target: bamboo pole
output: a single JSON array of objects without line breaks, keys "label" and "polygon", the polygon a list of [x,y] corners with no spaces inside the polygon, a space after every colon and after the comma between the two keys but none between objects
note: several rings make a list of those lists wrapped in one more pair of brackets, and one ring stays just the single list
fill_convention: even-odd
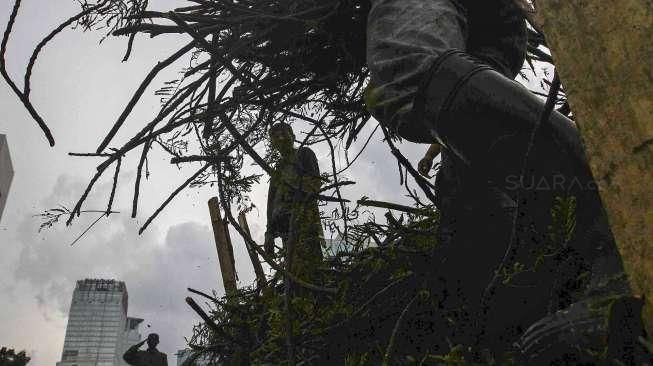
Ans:
[{"label": "bamboo pole", "polygon": [[223,284],[225,291],[228,296],[233,294],[237,291],[235,265],[232,246],[227,227],[221,217],[219,205],[219,201],[217,197],[213,197],[208,202],[209,209],[213,230]]}]

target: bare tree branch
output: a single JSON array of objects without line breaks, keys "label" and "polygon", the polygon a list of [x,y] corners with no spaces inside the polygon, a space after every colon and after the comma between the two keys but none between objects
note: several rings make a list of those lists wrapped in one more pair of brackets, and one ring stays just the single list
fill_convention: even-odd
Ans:
[{"label": "bare tree branch", "polygon": [[107,135],[100,144],[95,152],[99,153],[103,152],[112,139],[125,121],[149,85],[159,72],[170,65],[175,61],[194,48],[195,43],[191,42],[179,50],[163,61],[157,63],[157,64],[148,74],[134,94],[121,114]]},{"label": "bare tree branch", "polygon": [[210,164],[206,164],[181,185],[173,192],[171,194],[155,211],[146,221],[143,226],[139,230],[139,236],[158,215],[172,200],[175,196],[185,188],[192,182],[207,169],[212,165]]},{"label": "bare tree branch", "polygon": [[6,28],[5,30],[0,48],[0,73],[19,99],[43,132],[50,146],[54,146],[55,142],[50,129],[29,100],[28,96],[21,92],[9,75],[6,69],[6,62],[5,57],[8,40],[17,16],[21,1],[22,0],[16,0]]}]

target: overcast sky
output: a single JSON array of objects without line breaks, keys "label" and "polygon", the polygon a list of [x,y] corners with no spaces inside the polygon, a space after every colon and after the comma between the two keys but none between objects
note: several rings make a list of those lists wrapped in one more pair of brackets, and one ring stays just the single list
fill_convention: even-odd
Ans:
[{"label": "overcast sky", "polygon": [[[29,351],[33,366],[53,365],[60,360],[71,297],[76,281],[85,278],[111,278],[125,281],[129,292],[129,315],[145,318],[141,333],[158,332],[161,336],[160,350],[169,354],[170,363],[175,364],[174,351],[185,347],[185,339],[198,319],[184,303],[187,287],[223,293],[206,203],[216,193],[207,188],[186,190],[175,199],[142,236],[137,235],[138,228],[171,191],[193,173],[193,168],[180,169],[167,163],[169,159],[155,150],[151,163],[152,177],[143,184],[139,217],[131,220],[129,213],[135,169],[133,159],[125,162],[114,207],[122,213],[103,220],[79,242],[71,247],[71,243],[97,215],[82,216],[71,228],[60,225],[38,233],[40,220],[32,215],[60,204],[72,207],[95,170],[96,160],[68,157],[67,152],[93,152],[142,79],[156,61],[187,41],[183,36],[151,39],[138,37],[130,62],[121,64],[126,39],[108,39],[98,46],[102,33],[84,33],[67,29],[41,53],[32,78],[32,101],[50,126],[57,143],[54,148],[49,147],[41,132],[4,81],[0,82],[0,133],[7,135],[15,175],[0,228],[0,344]],[[34,45],[55,26],[76,10],[74,0],[25,0],[8,46],[7,67],[22,88],[23,71]],[[344,190],[346,197],[354,201],[364,195],[376,199],[406,202],[397,173],[396,163],[378,134],[347,176],[359,184]],[[152,92],[164,81],[176,78],[175,71],[189,61],[185,59],[154,82],[116,140],[122,142],[158,110],[159,102]],[[264,216],[267,179],[263,179],[250,195],[260,211],[250,214],[249,221],[255,239],[261,240],[265,227]],[[253,281],[253,273],[241,239],[234,242],[240,283],[248,286]],[[96,186],[86,205],[87,209],[104,209],[111,183],[105,180]],[[400,147],[415,164],[426,147],[407,143]],[[3,31],[14,1],[0,0],[0,23]],[[152,1],[152,7],[166,9],[185,2],[175,0]],[[329,168],[329,152],[317,150],[321,170]],[[364,141],[359,141],[350,149],[353,157]]]}]

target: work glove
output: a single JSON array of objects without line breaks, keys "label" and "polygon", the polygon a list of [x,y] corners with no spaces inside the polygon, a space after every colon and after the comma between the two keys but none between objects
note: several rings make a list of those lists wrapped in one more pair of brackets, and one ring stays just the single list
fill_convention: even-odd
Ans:
[{"label": "work glove", "polygon": [[421,175],[425,177],[430,178],[429,173],[432,167],[433,163],[433,159],[428,157],[424,157],[419,161],[418,166],[418,171]]}]

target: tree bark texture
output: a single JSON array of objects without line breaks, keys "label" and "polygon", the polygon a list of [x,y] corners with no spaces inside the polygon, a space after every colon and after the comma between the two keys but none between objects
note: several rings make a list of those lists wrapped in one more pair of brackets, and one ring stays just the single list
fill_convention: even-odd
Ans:
[{"label": "tree bark texture", "polygon": [[632,286],[636,294],[644,295],[646,299],[644,317],[649,334],[653,333],[653,94],[653,41],[653,0],[538,0],[536,18],[545,34],[572,109],[581,131],[590,165],[595,178]]}]

